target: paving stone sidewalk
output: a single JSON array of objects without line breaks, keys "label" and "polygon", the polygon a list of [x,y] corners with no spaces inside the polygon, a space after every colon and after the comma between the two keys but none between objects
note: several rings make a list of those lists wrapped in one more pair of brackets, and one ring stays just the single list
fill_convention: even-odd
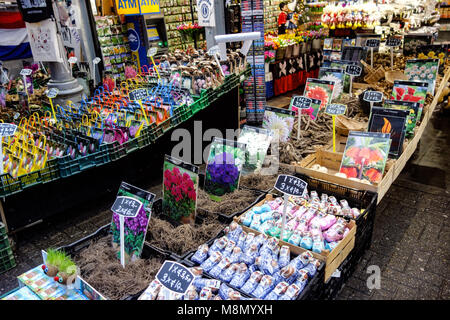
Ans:
[{"label": "paving stone sidewalk", "polygon": [[[450,205],[450,170],[448,164],[450,157],[450,118],[438,117],[426,129],[419,149],[377,208],[372,245],[337,298],[338,300],[419,299],[450,299],[450,226],[448,218]],[[87,205],[67,214],[52,218],[19,234],[15,252],[17,267],[0,275],[0,295],[17,287],[17,276],[42,262],[41,249],[69,244],[92,233],[100,227],[111,221],[110,203],[102,203],[100,198],[97,207]],[[378,265],[381,270],[381,289],[369,291],[366,284],[368,276],[367,267],[371,265]],[[153,188],[151,192],[160,192]]]}]

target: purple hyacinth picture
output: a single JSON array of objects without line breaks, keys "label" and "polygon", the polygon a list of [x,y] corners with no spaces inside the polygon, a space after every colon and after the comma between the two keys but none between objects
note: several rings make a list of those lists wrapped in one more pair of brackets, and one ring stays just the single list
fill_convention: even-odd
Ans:
[{"label": "purple hyacinth picture", "polygon": [[214,138],[210,148],[205,177],[205,191],[210,194],[220,196],[232,192],[238,188],[240,176],[245,155],[245,144],[229,140]]},{"label": "purple hyacinth picture", "polygon": [[[154,199],[155,195],[146,191],[126,183],[122,182],[118,192],[116,196],[126,196],[135,198],[143,203],[143,205],[136,217],[124,217],[124,224],[125,264],[140,258],[151,214],[152,203]],[[113,248],[117,250],[117,256],[120,260],[120,216],[114,212],[111,225],[112,243]]]}]

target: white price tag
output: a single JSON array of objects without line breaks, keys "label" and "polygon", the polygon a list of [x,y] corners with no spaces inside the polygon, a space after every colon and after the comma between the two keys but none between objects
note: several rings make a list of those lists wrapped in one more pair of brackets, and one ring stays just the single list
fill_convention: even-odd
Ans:
[{"label": "white price tag", "polygon": [[336,269],[331,276],[332,277],[334,277],[339,278],[341,275],[341,271],[337,269]]},{"label": "white price tag", "polygon": [[96,64],[97,64],[102,60],[98,57],[97,57],[93,59],[93,63]]},{"label": "white price tag", "polygon": [[28,76],[32,74],[32,69],[23,69],[20,71],[20,75],[24,76]]},{"label": "white price tag", "polygon": [[158,48],[156,47],[153,47],[149,48],[149,49],[147,53],[147,56],[151,57],[155,55],[157,52]]},{"label": "white price tag", "polygon": [[69,63],[74,64],[77,62],[77,57],[70,57],[68,60]]}]

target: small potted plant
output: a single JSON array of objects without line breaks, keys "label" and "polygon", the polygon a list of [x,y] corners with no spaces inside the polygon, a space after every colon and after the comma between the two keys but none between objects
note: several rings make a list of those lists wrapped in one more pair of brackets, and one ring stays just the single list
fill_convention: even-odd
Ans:
[{"label": "small potted plant", "polygon": [[55,277],[57,274],[59,270],[61,263],[65,256],[63,252],[54,249],[50,249],[47,251],[47,255],[45,263],[42,267],[44,273],[50,277]]},{"label": "small potted plant", "polygon": [[64,258],[61,262],[59,269],[59,271],[57,274],[54,278],[54,280],[60,284],[65,285],[67,284],[69,277],[76,275],[76,271],[77,272],[75,263],[66,255],[64,253]]}]

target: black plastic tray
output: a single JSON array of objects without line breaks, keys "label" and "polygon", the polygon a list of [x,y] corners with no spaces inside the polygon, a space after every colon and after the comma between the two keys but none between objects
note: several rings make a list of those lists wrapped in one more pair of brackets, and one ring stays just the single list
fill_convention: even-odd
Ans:
[{"label": "black plastic tray", "polygon": [[[153,202],[152,212],[152,216],[156,216],[158,218],[169,222],[175,227],[182,225],[183,224],[179,222],[166,215],[162,214],[162,199],[159,199]],[[191,250],[184,253],[180,255],[172,251],[157,247],[150,244],[146,239],[145,245],[158,251],[166,254],[176,260],[183,260],[190,252],[194,252],[198,249]],[[218,222],[224,224],[224,228],[215,235],[211,235],[212,239],[214,239],[223,235],[223,230],[230,222],[223,222],[218,216]],[[205,221],[197,211],[195,222],[196,225],[201,224]]]},{"label": "black plastic tray", "polygon": [[[315,297],[319,295],[316,293],[318,285],[323,283],[325,268],[325,263],[319,260],[320,264],[315,275],[311,281],[310,280],[301,293],[295,300],[315,300]],[[195,253],[195,252],[191,252],[185,258],[182,263],[189,267],[199,266],[199,264],[190,260]],[[250,295],[231,285],[225,282],[224,283],[228,286],[234,290],[239,292],[243,296],[247,298],[256,298],[252,295]],[[212,275],[204,271],[203,273],[204,277],[215,279]],[[205,243],[210,247],[213,243],[216,238]],[[291,253],[291,260],[298,256]]]},{"label": "black plastic tray", "polygon": [[[106,236],[110,233],[110,228],[111,224],[106,224],[93,233],[71,244],[58,248],[58,250],[62,250],[68,254],[72,257],[91,245],[91,244],[100,239]],[[144,242],[143,250],[141,256],[142,259],[147,259],[154,256],[158,256],[162,258],[162,260],[174,260],[180,262],[166,253],[155,248],[146,246]],[[128,296],[120,300],[137,300],[140,295],[146,290],[144,289],[136,294]]]}]

